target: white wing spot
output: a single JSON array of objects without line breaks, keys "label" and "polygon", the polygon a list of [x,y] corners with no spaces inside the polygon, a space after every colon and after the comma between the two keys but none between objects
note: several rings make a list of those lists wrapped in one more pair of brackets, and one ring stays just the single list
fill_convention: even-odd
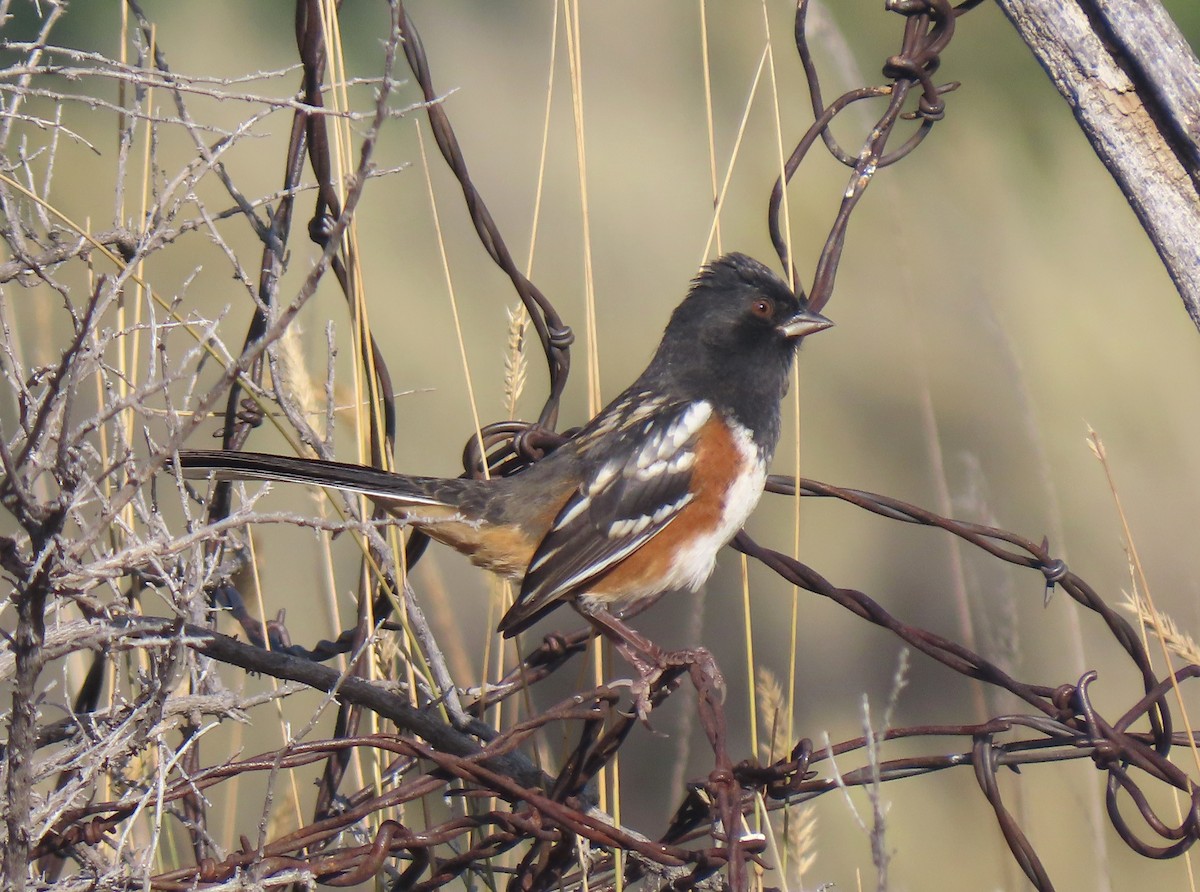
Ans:
[{"label": "white wing spot", "polygon": [[620,538],[625,536],[629,530],[631,530],[635,521],[628,519],[621,519],[610,524],[607,532],[608,538]]},{"label": "white wing spot", "polygon": [[615,462],[608,462],[598,470],[595,476],[590,483],[587,491],[589,496],[594,495],[602,490],[615,478],[619,471],[620,465]]},{"label": "white wing spot", "polygon": [[685,413],[673,427],[670,432],[671,445],[670,452],[673,453],[696,434],[699,430],[709,419],[712,413],[712,405],[706,401],[698,401],[691,404]]},{"label": "white wing spot", "polygon": [[633,521],[628,535],[636,535],[645,529],[652,521],[652,517],[644,515]]},{"label": "white wing spot", "polygon": [[658,460],[647,466],[642,466],[640,461],[634,473],[634,477],[638,480],[643,481],[647,481],[668,472],[668,462],[662,460]]},{"label": "white wing spot", "polygon": [[667,473],[674,474],[682,473],[690,469],[695,463],[696,456],[694,451],[689,450],[678,453],[670,460]]},{"label": "white wing spot", "polygon": [[634,474],[637,480],[646,481],[662,475],[678,475],[687,471],[695,464],[695,453],[691,450],[677,451],[673,456],[664,457],[647,464],[643,464],[640,459]]},{"label": "white wing spot", "polygon": [[631,536],[636,536],[652,524],[662,523],[676,513],[684,506],[693,500],[693,495],[689,493],[672,504],[662,506],[651,515],[643,515],[635,519],[624,519],[616,521],[609,526],[607,534],[611,538],[617,538]]},{"label": "white wing spot", "polygon": [[572,521],[589,508],[591,504],[591,500],[590,496],[584,496],[575,503],[565,514],[561,516],[556,524],[557,529],[567,526]]},{"label": "white wing spot", "polygon": [[660,507],[653,516],[652,521],[658,523],[680,510],[694,498],[693,494],[689,492],[679,500],[673,504]]},{"label": "white wing spot", "polygon": [[629,414],[625,417],[620,426],[622,430],[627,430],[635,426],[641,421],[651,416],[661,408],[662,403],[662,399],[653,399],[638,405],[629,411]]},{"label": "white wing spot", "polygon": [[687,442],[691,440],[712,415],[712,405],[706,401],[698,401],[691,404],[681,416],[663,430],[654,432],[640,450],[635,461],[636,467],[641,470],[651,469],[657,462],[673,459]]}]

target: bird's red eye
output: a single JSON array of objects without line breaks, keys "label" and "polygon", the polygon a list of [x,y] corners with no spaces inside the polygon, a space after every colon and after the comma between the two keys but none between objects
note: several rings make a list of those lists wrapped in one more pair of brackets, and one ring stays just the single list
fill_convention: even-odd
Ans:
[{"label": "bird's red eye", "polygon": [[755,300],[751,306],[752,312],[757,316],[768,319],[772,318],[774,311],[773,303],[769,300],[764,298],[760,298]]}]

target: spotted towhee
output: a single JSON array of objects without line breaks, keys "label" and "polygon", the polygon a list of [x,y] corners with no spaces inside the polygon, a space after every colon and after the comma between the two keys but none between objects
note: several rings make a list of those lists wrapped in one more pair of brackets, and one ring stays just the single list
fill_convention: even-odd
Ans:
[{"label": "spotted towhee", "polygon": [[468,555],[474,563],[521,582],[519,595],[498,626],[506,638],[523,631],[565,600],[603,632],[641,673],[638,712],[647,710],[646,687],[664,668],[661,651],[618,619],[669,590],[698,588],[712,573],[716,553],[741,528],[761,496],[769,463],[781,432],[780,407],[796,348],[803,337],[833,324],[806,306],[777,275],[751,257],[733,252],[704,267],[671,317],[653,360],[637,380],[561,447],[520,473],[496,479],[448,479],[400,475],[362,466],[291,457],[224,451],[183,451],[178,466],[192,477],[214,472],[218,479],[275,479],[328,486],[365,494],[401,520]]}]

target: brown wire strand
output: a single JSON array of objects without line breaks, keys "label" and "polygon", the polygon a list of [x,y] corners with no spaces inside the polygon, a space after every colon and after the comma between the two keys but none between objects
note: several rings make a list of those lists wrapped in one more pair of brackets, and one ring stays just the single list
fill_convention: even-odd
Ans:
[{"label": "brown wire strand", "polygon": [[[905,738],[963,738],[971,741],[970,751],[895,759],[840,773],[848,785],[892,781],[970,764],[1017,863],[1038,889],[1054,888],[1036,852],[1000,795],[996,773],[1005,766],[1088,758],[1108,776],[1108,807],[1113,826],[1131,848],[1150,857],[1173,857],[1196,840],[1195,805],[1178,828],[1158,820],[1132,770],[1191,793],[1188,777],[1166,759],[1170,746],[1177,742],[1166,701],[1172,685],[1156,678],[1136,632],[1042,543],[1002,530],[953,520],[890,497],[813,481],[771,477],[767,491],[794,497],[835,498],[890,520],[942,529],[1000,560],[1039,571],[1044,586],[1060,589],[1101,617],[1140,674],[1145,696],[1113,725],[1106,723],[1091,704],[1088,676],[1074,684],[1044,685],[1019,680],[952,640],[905,623],[863,593],[836,586],[814,570],[739,533],[734,545],[790,582],[827,597],[952,670],[1008,691],[1030,708],[1031,714],[998,717],[986,723],[888,729],[881,742]],[[678,813],[663,842],[648,845],[584,819],[577,799],[619,750],[636,722],[617,710],[617,698],[603,689],[573,698],[522,725],[491,736],[489,750],[516,746],[550,722],[576,725],[576,742],[545,794],[519,787],[473,760],[395,737],[386,745],[435,764],[442,775],[509,801],[514,810],[453,819],[422,833],[385,822],[369,844],[339,849],[316,848],[305,863],[298,844],[313,847],[318,839],[301,830],[261,853],[243,852],[205,870],[205,879],[218,879],[255,857],[276,865],[304,863],[326,883],[349,883],[376,874],[397,857],[406,860],[404,888],[435,889],[500,853],[531,841],[513,879],[527,889],[550,888],[572,870],[575,837],[633,852],[668,869],[684,869],[672,883],[683,890],[726,868],[731,889],[743,889],[758,850],[728,833],[708,847],[680,849],[676,843],[711,836],[713,826],[735,827],[757,788],[779,805],[827,793],[834,785],[819,773],[824,756],[802,737],[786,761],[765,767],[750,759],[733,766],[724,741],[723,709],[710,693],[711,672],[694,663],[688,671],[701,697],[700,720],[716,760],[700,799]],[[819,136],[832,156],[851,169],[851,178],[813,272],[810,299],[818,310],[831,298],[850,219],[877,171],[907,158],[946,114],[945,96],[958,85],[934,82],[941,55],[953,39],[957,18],[977,3],[948,4],[947,0],[892,0],[887,8],[905,17],[901,47],[882,65],[887,84],[848,91],[825,106],[805,30],[807,2],[796,8],[795,41],[814,119],[788,158],[767,204],[771,238],[786,269],[789,255],[779,221],[782,193]],[[509,277],[532,318],[549,370],[549,392],[536,425],[508,421],[488,426],[464,448],[463,465],[468,474],[512,473],[556,448],[565,438],[552,432],[569,368],[570,332],[547,297],[520,274],[476,186],[433,83],[428,60],[414,24],[400,3],[398,13],[404,52],[425,100],[429,123],[443,158],[460,184],[469,216],[484,248]],[[476,711],[539,682],[581,651],[588,634],[551,636],[478,703]],[[845,150],[831,135],[830,123],[853,104],[876,98],[887,102],[857,153]],[[300,48],[313,103],[319,105],[320,44],[302,27]],[[324,127],[308,121],[308,153],[323,185],[329,185]],[[1148,844],[1139,839],[1116,807],[1121,790],[1163,845]],[[491,824],[492,831],[451,859],[432,858],[432,848]],[[418,772],[386,796],[389,803],[426,794],[432,777]],[[328,744],[343,762],[351,745],[381,745],[382,738],[358,738],[344,731]],[[356,816],[382,807],[382,798],[365,790],[350,794]],[[178,872],[151,880],[155,888],[180,888],[198,875]],[[332,189],[322,188],[314,221],[337,211]],[[915,119],[918,127],[896,148],[887,148],[898,123]],[[660,681],[654,699],[667,698],[680,677],[679,671]],[[862,738],[835,745],[832,751],[844,756],[867,746]],[[314,826],[350,826],[352,819],[327,813]],[[1142,716],[1149,718],[1149,734],[1124,730]],[[297,23],[312,20],[299,3]],[[1032,736],[1007,739],[1017,728]],[[1195,676],[1180,672],[1179,684]]]},{"label": "brown wire strand", "polygon": [[[1200,791],[1188,773],[1170,759],[1172,747],[1197,745],[1192,731],[1175,732],[1169,697],[1200,677],[1197,665],[1158,678],[1136,630],[1041,541],[998,528],[957,521],[889,496],[812,480],[774,476],[766,489],[784,497],[834,499],[892,522],[921,525],[953,536],[997,560],[1036,572],[1030,591],[1060,590],[1102,621],[1101,631],[1120,645],[1143,693],[1114,720],[1107,719],[1093,696],[1097,674],[1045,683],[1020,678],[958,642],[906,622],[870,597],[740,533],[733,546],[785,580],[827,599],[887,632],[944,668],[1013,695],[1019,705],[986,721],[892,728],[818,748],[801,736],[784,759],[768,765],[730,753],[719,672],[705,651],[682,654],[653,686],[652,703],[662,703],[685,682],[697,691],[697,718],[712,751],[712,767],[693,782],[656,840],[616,825],[595,811],[595,784],[638,725],[623,709],[617,683],[575,693],[518,723],[493,729],[481,720],[490,705],[530,691],[586,650],[590,632],[552,633],[503,678],[479,692],[464,721],[443,720],[437,693],[394,689],[367,679],[360,665],[343,674],[319,663],[339,654],[360,653],[374,622],[386,621],[391,604],[378,588],[362,599],[354,626],[310,649],[293,644],[282,617],[264,624],[247,610],[230,570],[209,586],[210,601],[238,621],[249,644],[179,621],[133,617],[117,621],[130,642],[164,640],[226,665],[307,685],[339,699],[333,733],[261,755],[202,766],[198,744],[163,783],[159,800],[190,831],[194,861],[145,879],[149,889],[180,890],[229,881],[252,869],[257,877],[302,870],[326,886],[350,886],[386,876],[394,889],[433,890],[488,869],[522,891],[653,878],[663,888],[692,889],[724,870],[726,888],[744,891],[764,856],[762,841],[739,830],[760,794],[776,809],[811,800],[843,786],[876,785],[969,766],[1017,864],[1039,891],[1055,888],[1046,867],[1001,792],[1000,771],[1086,759],[1103,777],[1108,818],[1125,846],[1149,859],[1177,858],[1200,838]],[[797,2],[793,37],[814,121],[797,140],[766,203],[772,243],[786,269],[789,243],[779,221],[783,194],[817,140],[851,175],[811,273],[810,299],[817,310],[831,300],[850,222],[877,171],[908,158],[951,111],[946,98],[958,85],[934,80],[962,16],[981,0],[889,0],[885,8],[904,18],[898,50],[881,64],[885,83],[858,87],[825,104],[806,29],[807,1]],[[455,178],[480,245],[507,276],[531,317],[548,370],[545,398],[536,422],[505,421],[486,426],[463,450],[464,473],[515,473],[563,444],[571,432],[555,432],[570,367],[571,331],[551,300],[520,272],[475,182],[436,88],[421,37],[400,0],[392,0],[393,33],[425,102],[423,108],[441,156]],[[307,234],[325,255],[347,300],[355,262],[339,242],[348,214],[339,204],[324,108],[326,53],[318,0],[296,0],[295,27],[304,108],[295,110],[282,166],[283,197],[270,215],[258,215],[227,178],[222,181],[262,246],[247,351],[266,335],[292,233],[296,191],[306,162],[318,180]],[[207,843],[205,796],[238,778],[315,765],[324,769],[315,810],[304,825],[218,856]],[[66,807],[30,851],[30,858],[88,861],[84,849],[108,846],[138,813],[137,797],[97,800]],[[384,420],[371,428],[372,458],[378,463],[393,444],[397,423],[390,374],[372,332],[360,346]],[[222,439],[227,448],[240,448],[261,413],[240,408],[245,387],[261,388],[264,365],[258,361],[229,388]],[[855,151],[834,139],[830,124],[852,105],[878,100],[881,108]],[[103,720],[90,689],[71,720],[40,727],[39,746],[59,745]],[[387,764],[382,783],[345,791],[347,762],[356,752],[376,755]],[[568,742],[557,765],[537,768],[526,754],[550,728]],[[440,798],[464,799],[473,806],[458,813],[432,809],[425,827],[398,810]],[[631,856],[620,879],[610,855],[581,869],[575,855],[582,841]],[[21,580],[35,573],[9,540],[0,542],[0,566]],[[133,0],[129,0],[158,71],[171,82],[164,51],[150,37],[150,22]],[[925,752],[872,761],[869,753],[899,740],[921,741]],[[1163,791],[1180,793],[1186,804],[1179,822],[1164,820],[1155,808]],[[367,709],[389,720],[394,731],[363,735],[358,722]],[[220,488],[208,507],[210,523],[230,516],[228,490]],[[427,540],[415,535],[408,542],[408,563],[415,563]],[[830,760],[863,759],[832,776]],[[511,851],[516,866],[500,870],[493,860]],[[11,495],[25,512],[35,507],[21,492]]]}]

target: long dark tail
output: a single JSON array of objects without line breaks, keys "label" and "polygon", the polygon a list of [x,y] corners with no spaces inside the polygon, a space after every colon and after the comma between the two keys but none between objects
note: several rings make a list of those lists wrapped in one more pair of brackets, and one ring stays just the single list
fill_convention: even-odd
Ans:
[{"label": "long dark tail", "polygon": [[250,452],[217,450],[198,450],[179,452],[179,467],[186,478],[203,478],[212,475],[218,480],[275,480],[330,487],[363,494],[379,501],[400,506],[407,505],[455,506],[462,487],[475,481],[457,480],[403,475],[355,464]]}]

